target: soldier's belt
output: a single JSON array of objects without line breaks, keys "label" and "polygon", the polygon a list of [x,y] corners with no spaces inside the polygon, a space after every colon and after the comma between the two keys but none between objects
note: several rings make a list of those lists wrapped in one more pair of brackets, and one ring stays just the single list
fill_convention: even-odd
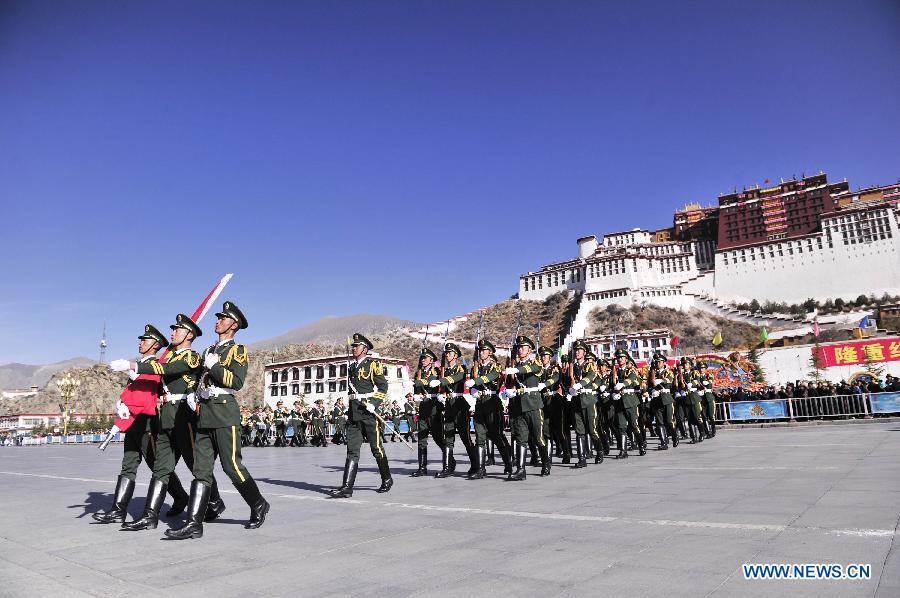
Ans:
[{"label": "soldier's belt", "polygon": [[483,390],[485,391],[478,390],[479,396],[492,396],[497,394],[497,392],[496,391],[488,390]]},{"label": "soldier's belt", "polygon": [[358,400],[365,400],[374,397],[374,392],[371,393],[357,394],[356,393],[355,399]]},{"label": "soldier's belt", "polygon": [[626,394],[632,394],[636,391],[633,389],[623,389],[621,392],[621,393]]},{"label": "soldier's belt", "polygon": [[535,386],[536,387],[524,387],[518,391],[521,393],[539,392],[540,390],[539,388]]},{"label": "soldier's belt", "polygon": [[453,398],[463,398],[467,395],[464,393],[448,393],[448,397],[449,396]]},{"label": "soldier's belt", "polygon": [[184,394],[164,394],[160,397],[163,403],[171,403],[180,401],[184,400],[194,393]]},{"label": "soldier's belt", "polygon": [[579,391],[579,394],[588,394],[592,395],[597,393],[597,391],[595,390],[583,389]]},{"label": "soldier's belt", "polygon": [[211,397],[215,396],[232,395],[234,394],[234,390],[232,389],[225,388],[213,386],[209,386],[207,390],[209,396]]}]

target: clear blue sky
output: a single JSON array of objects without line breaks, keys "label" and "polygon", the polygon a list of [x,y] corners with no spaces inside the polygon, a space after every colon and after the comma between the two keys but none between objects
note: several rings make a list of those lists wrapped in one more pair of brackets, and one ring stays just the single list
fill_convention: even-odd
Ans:
[{"label": "clear blue sky", "polygon": [[567,2],[216,2],[5,2],[0,5],[0,179],[3,269],[0,278],[0,362],[42,363],[80,355],[93,357],[104,320],[108,323],[111,357],[134,354],[136,334],[147,320],[165,327],[178,311],[189,311],[221,274],[236,273],[225,296],[240,304],[251,322],[245,341],[269,337],[323,316],[371,312],[430,322],[504,299],[516,291],[518,274],[574,254],[576,237],[628,228],[670,226],[673,210],[691,200],[709,204],[734,187],[823,170],[856,186],[895,181],[900,174],[897,140],[900,136],[900,7],[892,0],[851,1]]}]

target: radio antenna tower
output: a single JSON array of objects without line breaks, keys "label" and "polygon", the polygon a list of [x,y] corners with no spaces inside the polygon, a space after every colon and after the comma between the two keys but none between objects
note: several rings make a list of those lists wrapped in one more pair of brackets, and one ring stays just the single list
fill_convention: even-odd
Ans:
[{"label": "radio antenna tower", "polygon": [[108,344],[106,333],[106,326],[104,321],[102,337],[99,344],[100,350],[100,354],[99,363],[102,364],[105,362],[106,351]]}]

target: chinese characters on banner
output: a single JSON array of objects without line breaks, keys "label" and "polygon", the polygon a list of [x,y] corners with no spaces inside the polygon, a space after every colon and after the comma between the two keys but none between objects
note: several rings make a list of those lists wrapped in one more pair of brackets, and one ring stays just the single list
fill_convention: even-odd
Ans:
[{"label": "chinese characters on banner", "polygon": [[[873,339],[866,341],[832,345],[818,348],[819,354],[819,362],[825,367],[860,365],[867,363],[872,363],[894,361],[900,361],[900,338],[889,338],[885,339]],[[811,348],[814,353],[816,348]]]}]

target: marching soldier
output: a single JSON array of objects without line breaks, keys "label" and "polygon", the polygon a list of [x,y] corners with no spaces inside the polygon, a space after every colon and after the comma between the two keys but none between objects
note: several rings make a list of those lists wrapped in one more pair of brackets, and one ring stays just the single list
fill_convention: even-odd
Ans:
[{"label": "marching soldier", "polygon": [[[431,349],[423,348],[419,360],[419,366],[414,377],[414,396],[419,398],[417,429],[418,469],[411,476],[416,477],[427,475],[427,440],[430,434],[435,443],[442,452],[445,445],[443,431],[443,406],[439,400],[437,389],[430,387],[429,381],[440,377],[439,369],[434,365],[437,358],[435,354]],[[450,457],[450,472],[455,470],[455,460],[451,452]]]},{"label": "marching soldier", "polygon": [[416,420],[418,409],[413,393],[411,392],[406,394],[406,402],[403,411],[405,420],[407,424],[408,430],[406,434],[406,440],[410,443],[413,439],[413,435],[416,431]]},{"label": "marching soldier", "polygon": [[214,326],[219,340],[204,352],[202,363],[205,369],[198,392],[200,412],[194,447],[194,467],[187,523],[182,528],[165,532],[167,536],[174,539],[200,538],[203,534],[203,515],[206,511],[213,480],[213,467],[217,458],[241,496],[251,508],[250,519],[245,528],[254,530],[263,524],[270,506],[262,496],[255,481],[242,463],[237,429],[240,423],[239,409],[234,393],[242,388],[248,370],[248,353],[245,346],[235,343],[234,338],[238,330],[246,329],[248,324],[244,315],[236,305],[226,300]]},{"label": "marching soldier", "polygon": [[325,431],[325,412],[323,399],[317,399],[310,411],[310,415],[312,427],[312,446],[327,447]]},{"label": "marching soldier", "polygon": [[615,424],[617,420],[616,409],[616,402],[612,399],[611,376],[612,365],[605,358],[598,361],[598,376],[596,380],[598,395],[598,430],[604,456],[610,454],[610,439],[614,432]]},{"label": "marching soldier", "polygon": [[597,414],[596,409],[597,397],[594,382],[598,375],[593,360],[589,359],[590,351],[586,344],[578,339],[573,345],[574,359],[570,364],[568,375],[569,388],[568,394],[572,398],[576,436],[576,445],[578,461],[574,468],[582,468],[587,466],[587,458],[590,452],[588,436],[597,449],[595,458],[599,464],[603,459],[603,453],[597,429]]},{"label": "marching soldier", "polygon": [[529,355],[535,348],[534,342],[526,336],[518,336],[513,348],[517,355],[516,365],[504,369],[507,385],[504,395],[509,402],[509,411],[515,455],[516,469],[507,479],[511,481],[526,480],[525,453],[529,438],[533,436],[538,446],[542,468],[541,477],[550,475],[551,466],[547,446],[543,433],[543,401],[538,387],[543,370],[539,362]]},{"label": "marching soldier", "polygon": [[[540,385],[543,402],[543,409],[544,422],[543,431],[548,447],[552,446],[551,442],[556,442],[558,449],[562,451],[559,435],[554,436],[554,431],[551,425],[553,406],[553,398],[559,393],[561,372],[559,366],[552,361],[554,353],[552,349],[546,346],[540,346],[538,350],[538,356],[543,369]],[[551,461],[553,456],[548,450],[548,455]]]},{"label": "marching soldier", "polygon": [[442,369],[437,378],[429,380],[429,388],[441,388],[442,392],[438,397],[438,401],[443,401],[444,407],[443,427],[444,443],[442,450],[442,470],[434,477],[441,478],[447,477],[452,474],[451,462],[456,434],[460,437],[470,460],[470,468],[466,476],[472,476],[479,468],[477,452],[471,438],[469,427],[469,404],[463,392],[466,378],[466,370],[459,360],[460,350],[456,343],[445,343],[443,352],[444,362]]},{"label": "marching soldier", "polygon": [[620,348],[616,350],[615,355],[617,362],[617,367],[613,372],[614,388],[612,399],[616,401],[618,426],[617,445],[619,452],[616,458],[623,459],[628,457],[625,435],[629,429],[632,433],[634,442],[638,447],[640,456],[646,455],[646,450],[641,429],[639,412],[641,400],[641,383],[639,374],[634,362],[629,353]]},{"label": "marching soldier", "polygon": [[701,386],[703,412],[707,430],[707,434],[706,438],[709,439],[716,435],[716,427],[715,416],[716,402],[713,390],[713,382],[712,378],[707,371],[703,369],[699,361],[696,366],[700,374],[699,379]]},{"label": "marching soldier", "polygon": [[290,413],[290,421],[294,430],[294,434],[291,440],[291,446],[303,446],[305,442],[305,425],[303,422],[303,416],[304,408],[301,400],[295,400]]},{"label": "marching soldier", "polygon": [[[682,382],[685,389],[688,409],[689,429],[692,443],[701,443],[707,435],[705,428],[705,423],[703,415],[701,390],[702,386],[699,371],[695,369],[693,360],[688,357],[682,357]],[[693,428],[695,426],[697,430],[696,437]]]},{"label": "marching soldier", "polygon": [[557,366],[560,372],[559,383],[551,395],[550,407],[548,424],[551,430],[551,435],[556,443],[558,455],[562,457],[562,464],[570,464],[572,455],[570,431],[572,416],[571,399],[568,395],[564,384],[570,384],[567,377],[569,359],[568,355],[563,355],[559,366]]},{"label": "marching soldier", "polygon": [[667,367],[667,358],[660,352],[655,352],[649,373],[648,387],[650,387],[651,403],[657,427],[657,434],[660,440],[659,450],[668,450],[668,437],[671,436],[673,448],[678,446],[679,441],[674,426],[674,400],[672,393],[676,375]]},{"label": "marching soldier", "polygon": [[283,401],[280,400],[276,402],[276,407],[273,414],[275,425],[276,437],[274,446],[278,447],[287,445],[286,436],[289,413],[285,407]]},{"label": "marching soldier", "polygon": [[332,422],[336,428],[332,440],[333,444],[340,444],[344,443],[344,437],[347,418],[345,413],[346,409],[343,401],[343,397],[338,397],[332,410]]},{"label": "marching soldier", "polygon": [[351,349],[354,360],[348,370],[349,389],[355,393],[350,399],[349,418],[346,428],[347,440],[347,454],[342,485],[330,493],[333,498],[348,498],[352,496],[357,472],[362,441],[367,440],[378,465],[382,483],[376,492],[385,493],[391,489],[393,482],[383,444],[382,427],[375,415],[377,409],[385,399],[388,387],[384,366],[380,361],[367,355],[374,345],[360,333],[354,333],[351,343]]},{"label": "marching soldier", "polygon": [[472,366],[470,378],[464,384],[469,388],[470,396],[474,401],[474,417],[476,441],[476,449],[478,466],[476,472],[470,475],[469,479],[482,479],[486,476],[487,443],[490,439],[499,450],[504,466],[504,474],[510,474],[512,470],[510,448],[503,430],[503,406],[498,394],[502,369],[494,356],[496,349],[490,341],[483,339],[478,342],[478,359]]},{"label": "marching soldier", "polygon": [[[194,439],[197,425],[195,391],[201,370],[200,355],[190,347],[194,339],[202,335],[201,329],[191,318],[183,314],[177,314],[175,324],[170,325],[172,357],[164,364],[153,359],[130,365],[137,374],[155,374],[161,376],[164,393],[160,398],[161,402],[158,408],[160,420],[160,431],[157,437],[157,457],[142,516],[133,522],[124,524],[123,529],[133,531],[157,528],[160,508],[166,491],[166,482],[170,480],[179,459],[183,460],[193,473],[195,466]],[[203,505],[202,518],[210,521],[218,517],[226,508],[213,477],[210,492],[212,499]]]},{"label": "marching soldier", "polygon": [[[100,523],[124,523],[127,513],[127,507],[133,493],[137,470],[143,457],[151,471],[154,467],[157,458],[156,439],[159,425],[158,416],[145,413],[130,413],[128,406],[120,400],[117,408],[120,418],[127,420],[133,416],[134,420],[125,432],[122,466],[117,482],[113,507],[107,512],[93,514],[93,518]],[[155,405],[161,378],[155,373],[139,374],[128,369],[130,381],[125,390],[134,393],[139,393],[151,401],[151,410]],[[153,359],[160,349],[169,345],[168,341],[153,325],[147,324],[144,328],[144,333],[138,337],[139,342],[140,364]],[[167,480],[167,489],[173,500],[173,504],[167,515],[171,517],[181,513],[187,505],[187,494],[174,470]],[[117,360],[109,366],[117,372],[130,365],[126,360]],[[161,500],[165,492],[159,494]]]},{"label": "marching soldier", "polygon": [[396,442],[399,431],[401,419],[401,415],[403,412],[395,399],[391,404],[390,410],[391,414],[391,426],[393,430],[393,433],[391,437],[391,442]]}]

